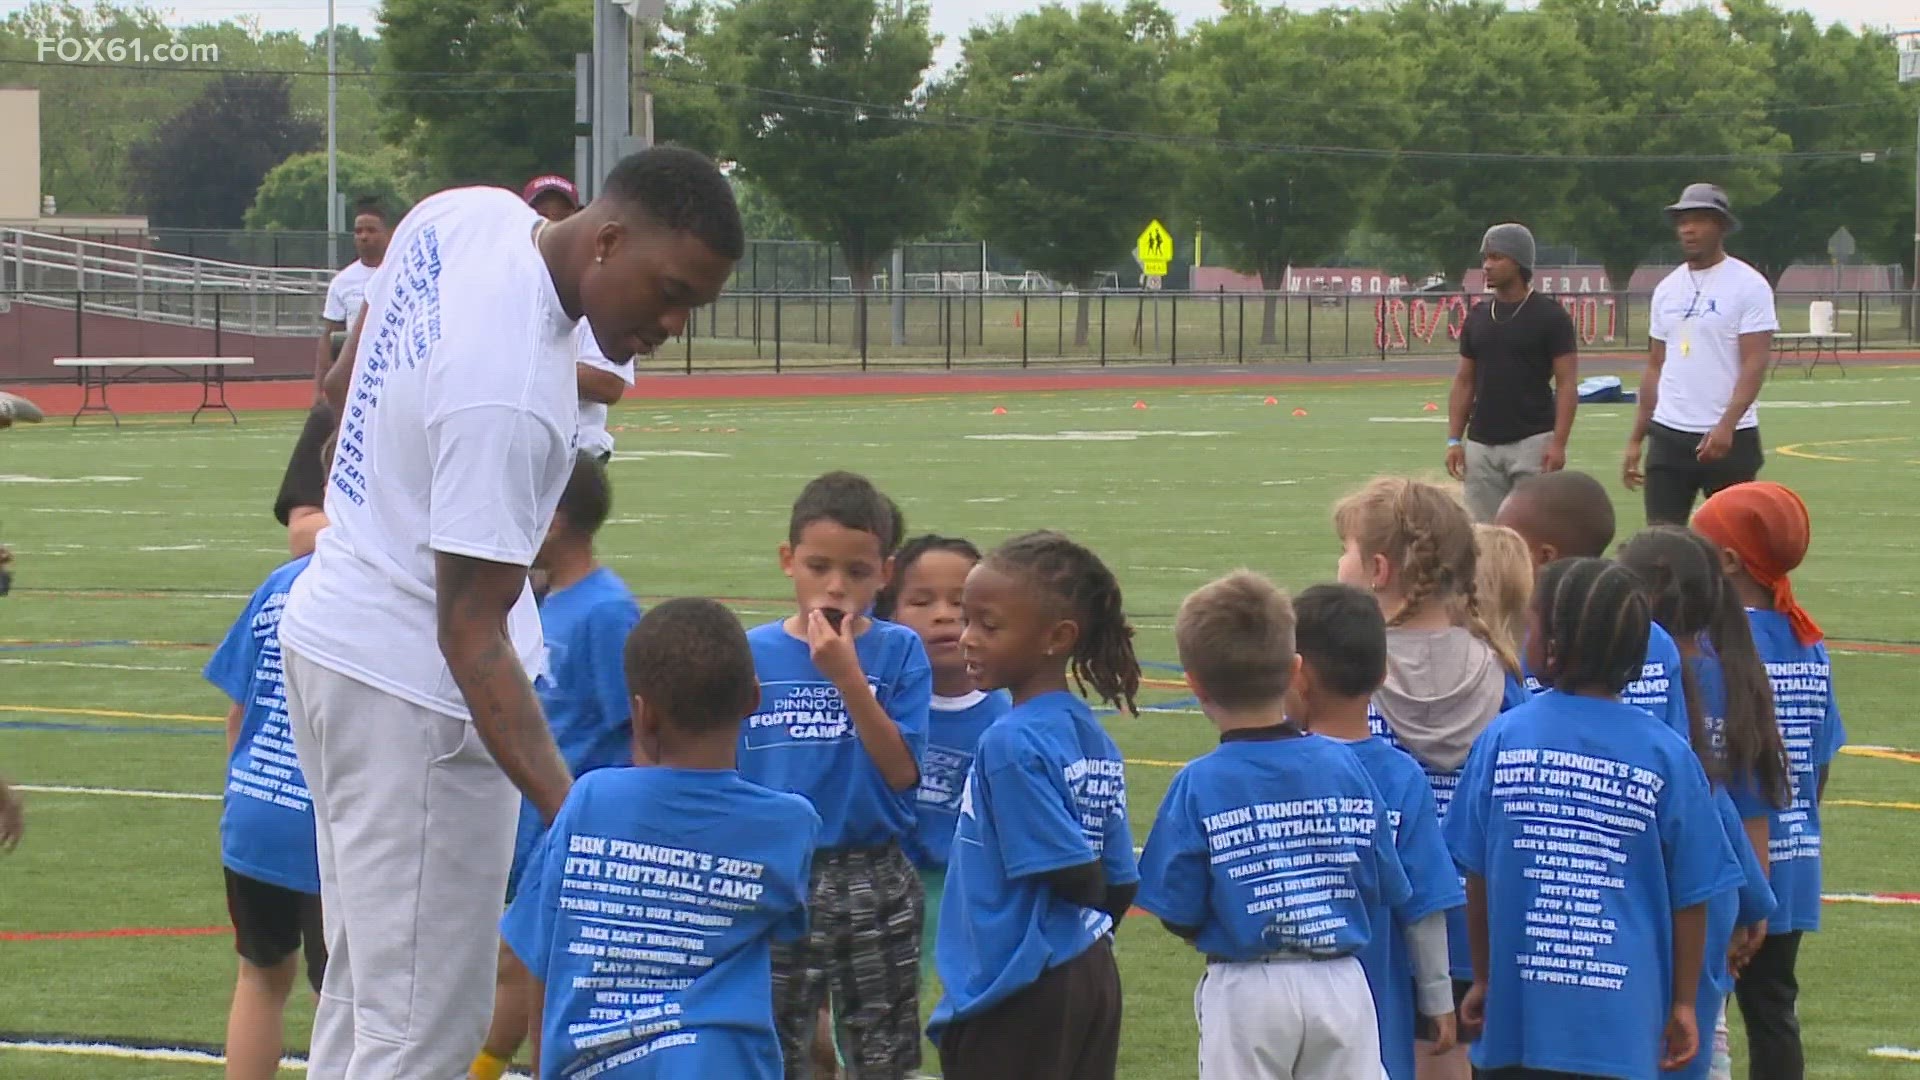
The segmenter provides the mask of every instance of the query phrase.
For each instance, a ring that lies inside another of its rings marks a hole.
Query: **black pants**
[[[1043,974],[1040,979],[984,1013],[948,1026],[938,1047],[945,1080],[1115,1080],[1122,1013],[1122,987],[1109,938],[1104,937],[1078,957]]]
[[[1754,480],[1765,463],[1758,427],[1736,430],[1728,453],[1717,461],[1702,464],[1695,455],[1704,435],[1679,431],[1657,424],[1650,424],[1645,462],[1644,506],[1648,524],[1672,524],[1684,526],[1688,523],[1696,496],[1703,494],[1710,496],[1727,487]]]
[[[1768,936],[1736,983],[1735,992],[1746,1030],[1750,1080],[1803,1080],[1805,1073],[1803,1052],[1796,1007],[1797,995],[1796,964],[1802,933],[1796,932]]]
[[[259,968],[273,968],[304,947],[309,984],[317,995],[321,989],[327,960],[321,899],[318,895],[302,893],[254,879],[223,867],[230,918],[235,930],[235,949],[245,961]]]

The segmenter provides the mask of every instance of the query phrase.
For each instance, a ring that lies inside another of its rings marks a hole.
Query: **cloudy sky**
[[[260,13],[265,30],[295,30],[307,36],[324,29],[327,19],[327,0],[258,0],[250,6],[242,0],[155,0],[155,6],[172,12],[182,22],[225,19],[248,11]],[[1920,0],[1787,0],[1792,5],[1806,9],[1824,21],[1903,29],[1920,27]],[[1039,0],[931,0],[934,30],[946,39],[940,58],[943,67],[958,56],[958,43],[971,25],[998,16],[1011,16],[1038,5]],[[373,29],[378,0],[335,0],[335,19]],[[1217,0],[1161,0],[1185,22],[1210,15],[1219,9]],[[0,12],[27,6],[25,0],[0,0]],[[1306,8],[1321,6],[1319,0],[1291,0],[1288,6]]]

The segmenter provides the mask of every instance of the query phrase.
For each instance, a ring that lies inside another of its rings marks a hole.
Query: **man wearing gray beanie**
[[[1577,340],[1571,315],[1551,298],[1536,299],[1531,285],[1536,253],[1534,237],[1524,225],[1506,222],[1489,228],[1480,247],[1490,297],[1469,311],[1460,339],[1461,359],[1449,396],[1449,435],[1445,462],[1451,476],[1464,482],[1467,507],[1476,521],[1491,523],[1507,494],[1526,476],[1563,469],[1577,401]]]

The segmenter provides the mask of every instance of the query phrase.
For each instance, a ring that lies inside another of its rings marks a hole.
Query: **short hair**
[[[673,726],[694,732],[736,727],[759,706],[760,694],[752,652],[739,618],[718,601],[702,598],[674,598],[656,605],[646,612],[629,635],[625,646],[624,665],[629,690]]]
[[[878,539],[882,558],[891,554],[900,543],[895,528],[904,524],[904,517],[895,503],[881,492],[863,475],[837,469],[816,478],[805,487],[792,506],[788,542],[797,546],[806,527],[820,521],[830,521],[845,528],[868,532]]]
[[[371,215],[380,219],[384,225],[391,227],[394,222],[382,198],[378,196],[363,196],[355,201],[353,216]]]
[[[1563,557],[1596,558],[1603,557],[1614,539],[1616,527],[1614,507],[1606,488],[1595,477],[1583,472],[1565,469],[1531,476],[1516,484],[1509,496],[1518,508],[1524,506],[1524,518],[1540,537],[1552,540]]]
[[[1535,611],[1548,654],[1546,670],[1536,673],[1544,686],[1567,693],[1596,689],[1618,696],[1643,670],[1651,623],[1650,606],[1637,576],[1622,565],[1607,559],[1577,557],[1557,560],[1543,569],[1535,596]]]
[[[585,537],[593,537],[605,523],[611,511],[610,485],[605,468],[594,456],[580,452],[576,455],[574,467],[557,505],[557,510],[565,514],[568,526],[574,532]]]
[[[1282,700],[1290,685],[1295,644],[1295,612],[1285,592],[1263,576],[1245,569],[1215,580],[1190,594],[1179,607],[1174,627],[1177,652],[1182,665],[1206,697],[1223,708],[1237,710],[1258,708]]]
[[[1378,603],[1369,593],[1345,584],[1318,584],[1303,591],[1293,600],[1295,649],[1313,671],[1316,682],[1347,698],[1370,697],[1384,684],[1387,668],[1387,625]]]
[[[692,234],[723,258],[736,261],[745,255],[745,230],[732,186],[710,158],[694,150],[668,145],[657,145],[622,158],[607,176],[603,195],[620,206],[637,208],[667,228]]]

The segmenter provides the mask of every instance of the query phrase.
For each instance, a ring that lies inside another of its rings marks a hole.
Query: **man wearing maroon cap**
[[[523,198],[542,216],[552,221],[560,221],[570,216],[580,208],[578,192],[574,184],[564,177],[556,175],[543,175],[530,181],[523,190]]]

